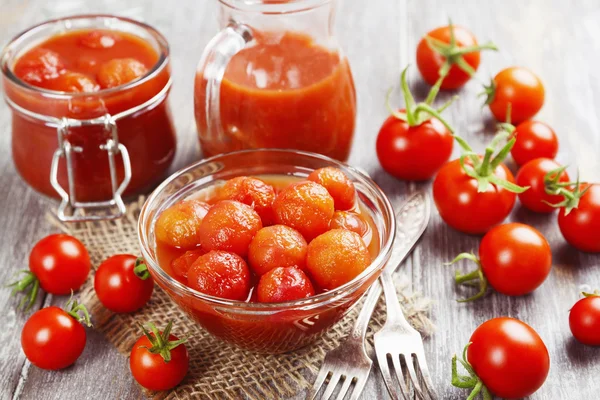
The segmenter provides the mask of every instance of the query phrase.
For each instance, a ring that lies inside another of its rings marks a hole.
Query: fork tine
[[[425,400],[425,398],[414,367],[414,361],[411,354],[403,354],[405,362],[412,384],[417,395],[419,399]]]
[[[403,392],[401,396],[398,392],[397,386],[394,383],[390,374],[387,358],[387,354],[381,351],[377,352],[377,358],[380,372],[381,372],[387,389],[389,393],[393,400],[398,400],[403,399],[407,400]]]
[[[400,361],[400,357],[397,355],[396,357],[392,356],[392,360],[395,372],[395,373],[400,384],[402,393],[407,395],[403,396],[405,397],[409,397],[409,393],[410,393],[408,388],[406,385],[406,381],[401,365]]]
[[[330,398],[334,391],[341,377],[341,373],[336,373],[334,372],[330,379],[328,383],[325,391],[322,397],[321,396],[321,400],[327,400]]]
[[[437,394],[434,387],[427,365],[424,353],[418,352],[416,355],[416,361],[420,372],[423,379],[424,387],[427,392],[432,400],[437,400]]]
[[[321,387],[325,381],[330,372],[330,371],[322,366],[316,379],[315,383],[310,391],[307,395],[306,400],[311,400],[315,399]]]
[[[365,378],[357,378],[355,384],[350,400],[358,400],[358,399],[361,394],[368,379],[368,377],[363,377]]]
[[[336,400],[343,400],[351,384],[352,384],[353,378],[351,377],[346,376],[343,383],[342,387],[337,397],[336,396]]]

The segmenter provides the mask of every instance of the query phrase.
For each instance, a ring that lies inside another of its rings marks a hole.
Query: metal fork
[[[331,397],[341,380],[342,386],[336,399],[342,400],[354,383],[351,400],[358,399],[368,379],[372,365],[372,359],[368,356],[365,346],[365,337],[370,319],[382,292],[381,285],[376,281],[368,291],[364,304],[348,337],[336,348],[327,353],[314,385],[306,399],[314,400],[328,377],[329,381],[321,399],[326,400]],[[426,228],[430,213],[430,202],[428,196],[423,192],[417,192],[404,203],[396,214],[397,225],[393,252],[384,270],[390,274],[395,271],[408,255]]]
[[[414,390],[419,399],[438,399],[427,366],[421,335],[408,323],[403,314],[392,279],[391,272],[384,270],[380,278],[383,286],[387,309],[387,317],[386,322],[380,331],[376,332],[374,336],[374,345],[379,367],[389,393],[393,399],[403,399],[408,400],[412,398],[407,383],[406,372]],[[390,360],[393,366],[398,384],[394,382],[390,372]]]

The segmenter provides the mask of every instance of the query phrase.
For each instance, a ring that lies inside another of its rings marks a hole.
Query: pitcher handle
[[[198,71],[202,71],[206,86],[205,112],[207,135],[209,136],[208,140],[213,143],[218,142],[225,142],[227,138],[224,133],[221,121],[220,106],[220,93],[221,83],[227,66],[234,55],[244,48],[252,38],[251,30],[248,26],[232,22],[212,39],[207,46],[202,56],[198,66]]]

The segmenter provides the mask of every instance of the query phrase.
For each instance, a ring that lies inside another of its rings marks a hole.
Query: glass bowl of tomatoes
[[[216,156],[196,163],[172,175],[151,194],[142,208],[138,224],[138,234],[143,256],[156,283],[193,319],[214,336],[247,350],[263,353],[283,353],[306,346],[318,338],[345,315],[378,277],[390,256],[395,233],[395,218],[391,204],[383,192],[367,175],[345,164],[318,154],[292,150],[259,149],[239,151]]]

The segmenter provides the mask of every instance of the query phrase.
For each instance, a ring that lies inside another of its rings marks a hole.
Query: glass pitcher
[[[289,148],[320,153],[344,161],[348,158],[354,134],[356,111],[356,95],[350,67],[332,32],[336,0],[219,0],[219,20],[222,30],[209,42],[199,62],[195,82],[195,115],[200,141],[204,155],[208,156],[248,148]]]

